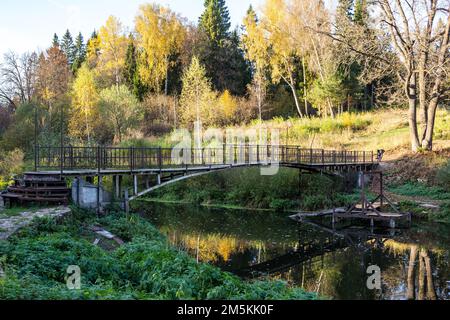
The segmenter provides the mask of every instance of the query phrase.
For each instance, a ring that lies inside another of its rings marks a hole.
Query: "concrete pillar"
[[[160,185],[161,185],[161,174],[158,174],[157,177],[157,184]]]

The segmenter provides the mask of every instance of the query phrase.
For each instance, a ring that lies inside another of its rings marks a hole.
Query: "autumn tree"
[[[36,91],[39,101],[47,107],[47,110],[50,117],[50,124],[51,122],[51,118],[55,111],[53,109],[56,102],[61,100],[67,93],[69,90],[69,83],[71,79],[71,75],[66,56],[58,46],[53,46],[40,56],[37,71],[37,87]]]
[[[288,12],[289,7],[285,0],[267,0],[263,9],[263,15],[262,24],[264,29],[267,34],[268,41],[271,45],[270,62],[272,73],[272,78],[275,83],[283,81],[288,85],[292,93],[297,111],[299,116],[303,117],[303,113],[298,95],[298,80],[296,77],[296,70],[299,58],[297,44],[294,36],[290,33],[293,28],[290,24],[293,20],[290,17]]]
[[[122,86],[109,88],[101,91],[99,99],[100,113],[103,118],[112,123],[114,127],[115,137],[114,141],[119,143],[122,142],[123,137],[127,130],[134,128],[142,117],[141,110],[139,106],[139,101],[125,85],[120,85]]]
[[[122,82],[127,46],[128,45],[126,36],[124,34],[124,28],[121,22],[115,16],[110,16],[107,20],[104,26],[101,27],[98,34],[99,48],[98,46],[99,51],[97,69],[96,69],[99,73],[103,82],[105,82],[105,86],[112,84],[119,86]]]
[[[72,93],[73,98],[71,119],[69,125],[71,134],[76,137],[84,139],[86,137],[89,144],[91,142],[92,130],[98,115],[97,104],[98,106],[98,91],[94,73],[85,63],[78,71],[77,76],[73,84]]]
[[[180,100],[180,105],[182,112],[181,117],[183,124],[192,124],[194,121],[201,122],[207,125],[211,124],[214,117],[213,107],[215,100],[215,94],[211,88],[210,80],[207,77],[205,68],[200,63],[198,57],[193,57],[191,64],[185,71],[182,78],[183,85]]]
[[[233,119],[237,110],[237,102],[236,98],[232,96],[230,92],[226,90],[219,96],[216,103],[217,105],[217,109],[215,113],[216,120],[216,124],[225,125],[233,123]]]
[[[260,26],[256,13],[250,5],[250,7],[244,20],[243,25],[245,29],[245,32],[242,36],[242,44],[245,51],[246,57],[252,63],[253,75],[253,85],[256,98],[258,112],[260,121],[262,118],[262,110],[266,94],[266,90],[268,83],[268,79],[267,75],[269,70],[269,45],[265,38],[264,30]]]
[[[142,80],[147,86],[157,92],[160,92],[163,82],[165,83],[164,87],[164,91],[166,95],[168,94],[169,76],[169,71],[176,63],[175,59],[182,47],[186,32],[179,16],[167,8],[156,4],[141,5],[139,14],[136,18],[136,28],[138,45],[140,49],[139,62],[139,73]]]

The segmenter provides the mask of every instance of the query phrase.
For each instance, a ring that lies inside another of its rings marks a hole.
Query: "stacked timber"
[[[47,175],[28,173],[22,178],[14,180],[14,185],[7,188],[7,191],[1,194],[1,196],[10,207],[14,203],[24,204],[22,203],[49,204],[49,203],[56,204],[68,204],[71,191],[71,189],[67,187],[66,181],[58,175]]]

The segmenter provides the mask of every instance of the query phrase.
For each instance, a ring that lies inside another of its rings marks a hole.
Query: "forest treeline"
[[[249,8],[240,26],[233,30],[225,0],[204,0],[204,11],[195,24],[167,7],[156,4],[143,4],[137,13],[134,26],[125,26],[113,15],[86,40],[81,33],[74,37],[69,30],[62,36],[49,37],[49,48],[43,52],[19,54],[12,52],[5,54],[0,70],[0,147],[6,162],[16,163],[21,153],[33,152],[35,125],[37,123],[38,143],[42,145],[58,145],[62,129],[65,142],[74,145],[119,144],[126,140],[164,134],[178,127],[191,127],[194,120],[201,120],[205,126],[224,127],[277,117],[334,117],[340,113],[363,111],[381,107],[404,107],[409,121],[412,150],[432,149],[434,123],[437,108],[448,106],[446,91],[449,87],[449,2],[444,0],[412,0],[407,3],[387,0],[339,0],[336,10],[329,10],[321,0],[266,0],[259,9]]]

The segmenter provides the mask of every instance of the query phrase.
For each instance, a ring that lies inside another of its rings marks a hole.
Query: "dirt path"
[[[28,211],[27,212],[25,208],[24,211],[14,215],[15,216],[3,216],[0,210],[0,240],[5,240],[13,234],[18,230],[30,224],[34,218],[51,217],[60,217],[70,213],[71,209],[67,207],[56,207],[54,208],[50,208],[42,209],[35,211]]]

